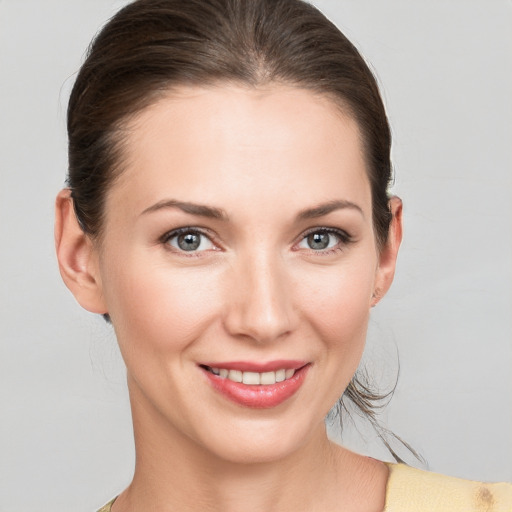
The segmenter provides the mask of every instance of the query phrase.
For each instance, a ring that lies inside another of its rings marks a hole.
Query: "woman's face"
[[[103,242],[97,251],[99,299],[111,317],[127,367],[136,430],[171,433],[226,460],[272,460],[298,449],[323,431],[323,418],[352,378],[362,354],[373,292],[386,289],[381,253],[377,250],[372,222],[371,196],[357,125],[327,99],[304,90],[276,85],[263,90],[233,87],[181,88],[144,111],[130,124],[124,151],[124,171],[107,195]]]

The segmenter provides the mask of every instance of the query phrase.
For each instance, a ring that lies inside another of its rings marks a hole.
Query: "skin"
[[[387,244],[378,249],[373,228],[370,189],[357,125],[330,100],[301,89],[277,85],[256,89],[228,86],[178,89],[140,113],[127,127],[123,173],[108,192],[103,236],[95,242],[81,232],[74,216],[68,190],[61,191],[57,199],[56,244],[62,277],[81,305],[90,311],[110,314],[126,365],[133,417],[137,458],[133,483],[114,503],[113,512],[142,510],[305,511],[324,510],[383,510],[388,468],[381,463],[355,454],[327,440],[323,419],[350,381],[362,356],[370,309],[390,287],[401,237],[401,202],[395,197],[390,203],[393,219]],[[275,408],[253,409],[231,402],[212,388],[197,364],[202,361],[270,361],[280,359],[299,359],[312,363],[299,392]],[[199,251],[181,251],[172,230],[189,227],[204,232]],[[307,234],[331,228],[328,248],[319,250],[309,247]],[[217,218],[195,208],[175,206],[174,201],[216,208]]]

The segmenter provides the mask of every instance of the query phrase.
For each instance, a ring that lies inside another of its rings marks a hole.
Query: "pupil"
[[[191,251],[195,250],[199,247],[200,243],[200,236],[196,234],[192,233],[189,233],[178,236],[178,244],[180,248],[185,251]]]
[[[318,232],[310,234],[307,238],[308,244],[311,249],[319,250],[327,248],[329,244],[329,233],[324,233]]]

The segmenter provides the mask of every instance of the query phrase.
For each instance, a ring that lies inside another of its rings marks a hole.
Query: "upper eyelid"
[[[351,240],[352,236],[344,229],[327,226],[319,226],[310,228],[300,234],[299,239],[300,240],[313,233],[319,232],[323,232],[332,233],[346,239]]]
[[[215,238],[215,234],[211,231],[209,229],[196,226],[183,226],[185,227],[175,228],[170,230],[163,234],[160,238],[161,241],[167,241],[175,236],[179,235],[183,233],[192,232],[198,233],[209,238],[213,243]]]
[[[340,228],[329,226],[314,226],[316,227],[309,228],[304,231],[304,234],[306,234],[319,231],[334,232],[340,232],[342,233],[346,231]]]

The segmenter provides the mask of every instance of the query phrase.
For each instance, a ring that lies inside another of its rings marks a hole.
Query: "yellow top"
[[[109,512],[111,511],[111,507],[113,503],[115,500],[115,498],[112,500],[96,512]]]
[[[385,512],[512,512],[512,483],[500,483],[488,484],[446,476],[412,468],[402,464],[389,464],[390,474],[387,486]]]
[[[488,484],[451,477],[412,468],[402,464],[388,464],[390,473],[387,485],[385,512],[512,512],[512,483],[500,483]],[[113,500],[97,512],[111,512]]]

